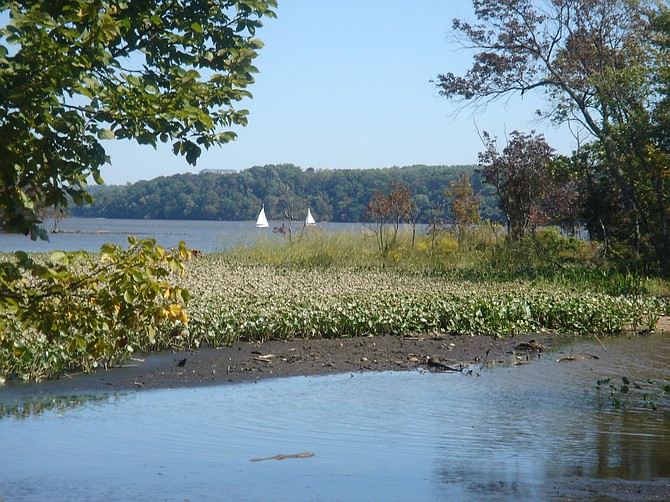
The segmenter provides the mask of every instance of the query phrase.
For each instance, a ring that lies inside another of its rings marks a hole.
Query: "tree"
[[[288,238],[289,244],[293,244],[293,223],[299,219],[298,213],[303,211],[304,204],[302,204],[291,188],[287,184],[280,189],[280,195],[276,200],[274,211],[281,215],[282,226],[273,228],[273,232],[278,233],[287,238]],[[306,215],[306,208],[304,212]]]
[[[450,207],[454,222],[459,228],[477,224],[481,222],[481,216],[479,212],[479,208],[481,201],[480,197],[475,196],[469,176],[463,175],[456,181],[449,181],[449,187],[445,191],[445,195],[450,202]]]
[[[377,240],[378,247],[383,256],[387,256],[390,251],[396,246],[400,224],[403,219],[409,220],[415,208],[409,187],[403,183],[395,182],[391,183],[389,195],[384,195],[380,190],[373,190],[373,195],[367,207],[366,214],[369,220],[373,222],[374,226],[374,230]]]
[[[456,39],[465,47],[475,51],[473,65],[463,77],[448,73],[438,76],[437,85],[444,96],[480,105],[514,93],[524,94],[535,89],[544,91],[550,106],[544,115],[557,122],[575,121],[591,135],[599,145],[603,154],[596,167],[618,193],[626,227],[621,237],[639,254],[647,245],[657,263],[666,263],[670,248],[670,229],[668,223],[669,186],[666,163],[653,156],[659,144],[649,133],[654,110],[660,106],[668,90],[657,84],[668,67],[668,46],[658,42],[659,38],[668,40],[662,19],[667,19],[668,5],[650,0],[476,0],[474,4],[477,23],[472,24],[459,20],[453,22]]]
[[[235,108],[238,102],[252,95],[245,89],[253,82],[253,60],[262,44],[253,37],[262,17],[272,15],[276,0],[192,0],[184,3],[167,0],[61,0],[53,3],[34,0],[6,0],[0,3],[0,12],[10,19],[0,32],[0,229],[46,238],[40,219],[41,208],[81,204],[92,200],[86,188],[89,175],[101,185],[100,168],[108,160],[102,140],[127,139],[150,145],[172,142],[173,151],[194,165],[203,148],[226,143],[236,137],[227,127],[246,124],[247,111]],[[0,263],[0,357],[3,373],[39,378],[78,367],[85,369],[123,361],[136,348],[148,350],[174,322],[186,326],[188,291],[170,283],[175,272],[183,272],[190,253],[181,242],[178,250],[166,250],[150,240],[138,241],[130,237],[128,251],[106,244],[99,254],[54,252],[50,257],[36,260],[21,252]],[[196,206],[185,186],[180,199],[171,198],[190,214]]]
[[[497,149],[496,140],[484,132],[486,150],[478,155],[484,181],[493,185],[498,193],[500,208],[505,216],[508,234],[512,240],[521,239],[528,230],[532,230],[537,223],[541,221],[542,205],[550,187],[549,165],[552,160],[554,151],[546,142],[542,135],[536,135],[534,131],[527,135],[513,130],[510,140],[500,154]]]
[[[101,184],[100,167],[109,161],[102,140],[124,139],[154,146],[171,141],[174,154],[183,155],[194,165],[203,149],[229,142],[237,136],[228,127],[247,124],[247,110],[235,108],[242,99],[252,97],[247,88],[253,81],[253,61],[262,43],[254,37],[263,17],[273,17],[276,0],[192,0],[184,3],[167,0],[65,0],[54,2],[7,0],[0,3],[0,12],[10,15],[8,24],[0,29],[0,162],[0,224],[3,229],[46,238],[34,204],[66,206],[70,201],[76,204],[92,201],[85,189],[89,175]]]
[[[572,158],[564,156],[557,156],[549,166],[551,179],[543,204],[543,210],[553,224],[557,225],[572,236],[577,236],[585,220],[585,207],[588,194],[585,172],[579,163],[583,156],[573,156]]]
[[[177,330],[184,329],[188,321],[185,305],[188,300],[188,290],[170,284],[185,271],[185,261],[192,255],[181,242],[178,249],[165,250],[152,239],[139,240],[130,237],[127,251],[108,243],[101,248],[99,255],[81,251],[67,252],[55,251],[49,256],[32,257],[24,252],[17,252],[12,259],[0,263],[0,378],[15,377],[34,380],[56,377],[61,373],[78,369],[90,370],[100,365],[111,366],[124,361],[136,350],[164,349],[170,344],[171,325],[177,324]]]
[[[482,185],[480,174],[474,172],[476,166],[409,166],[400,168],[302,171],[299,167],[291,165],[276,165],[250,168],[239,172],[222,175],[213,173],[189,174],[178,174],[121,186],[94,186],[89,189],[95,200],[95,205],[73,207],[69,212],[74,217],[157,218],[167,217],[166,208],[170,207],[170,217],[176,219],[188,219],[254,220],[263,202],[269,218],[283,219],[283,207],[278,199],[285,198],[287,187],[300,203],[296,205],[296,221],[303,220],[308,205],[319,221],[362,222],[373,189],[382,190],[392,182],[405,183],[412,193],[412,199],[417,207],[416,223],[428,223],[431,202],[443,196],[444,186],[462,174],[470,176],[476,192],[482,196],[481,213],[490,219],[500,219],[495,192],[489,185]],[[186,189],[196,206],[188,216],[184,206],[173,204],[179,193]],[[380,185],[379,178],[387,180]]]

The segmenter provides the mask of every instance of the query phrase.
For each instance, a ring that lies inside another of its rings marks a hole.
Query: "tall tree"
[[[659,102],[664,91],[657,86],[658,76],[668,65],[668,48],[656,42],[658,31],[654,21],[668,12],[667,5],[651,0],[474,0],[476,22],[472,24],[458,19],[453,22],[455,36],[463,46],[474,50],[474,64],[463,77],[448,73],[438,76],[437,85],[444,96],[480,105],[512,93],[524,93],[536,89],[544,90],[549,106],[546,116],[557,122],[576,121],[600,143],[603,154],[598,167],[601,173],[611,180],[620,197],[623,214],[627,223],[626,239],[637,252],[646,241],[658,262],[666,262],[670,241],[668,225],[668,195],[667,168],[643,153],[652,145],[647,134],[650,113]]]
[[[37,0],[1,0],[0,10],[10,21],[0,29],[0,210],[0,224],[3,229],[45,237],[34,203],[66,206],[70,199],[78,204],[91,200],[84,189],[89,175],[101,184],[100,168],[108,160],[102,139],[127,139],[150,145],[171,142],[175,154],[184,155],[189,163],[194,164],[204,148],[226,143],[236,138],[229,126],[247,124],[247,110],[237,108],[237,103],[251,96],[247,88],[253,81],[253,61],[262,43],[254,37],[263,17],[273,17],[276,0],[192,0],[184,3],[171,0],[62,0],[54,3]]]
[[[549,165],[553,158],[554,151],[546,142],[542,135],[526,134],[514,130],[508,143],[502,151],[498,152],[496,140],[484,132],[486,148],[479,156],[484,181],[493,185],[496,189],[499,196],[500,208],[504,212],[509,238],[516,240],[522,238],[528,230],[533,230],[550,186]]]

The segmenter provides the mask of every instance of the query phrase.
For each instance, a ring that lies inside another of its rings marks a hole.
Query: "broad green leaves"
[[[155,348],[157,332],[184,329],[188,322],[185,306],[189,299],[188,292],[172,284],[185,270],[185,262],[191,255],[182,242],[176,250],[165,250],[150,239],[140,241],[130,237],[128,250],[109,244],[104,245],[99,254],[55,251],[48,256],[39,255],[34,257],[22,252],[15,253],[14,259],[0,264],[0,375],[36,379],[55,376],[64,371],[80,368],[87,370],[102,364],[115,364],[126,359],[134,350]]]
[[[586,334],[595,333],[615,333],[627,329],[647,328],[655,324],[659,315],[670,308],[664,300],[648,296],[614,295],[573,290],[567,287],[533,285],[526,281],[477,284],[415,274],[397,269],[366,269],[342,267],[323,269],[293,269],[269,265],[240,265],[221,256],[208,256],[190,263],[185,285],[191,291],[189,334],[191,344],[206,342],[216,346],[242,340],[261,341],[271,339],[310,338],[418,333],[422,334],[439,333],[502,336],[545,331]]]
[[[150,240],[132,241],[128,251],[107,243],[98,254],[55,252],[48,256],[17,253],[0,268],[0,377],[15,375],[33,378],[53,376],[63,371],[117,363],[137,350],[146,351],[171,347],[190,349],[206,344],[220,346],[242,340],[341,337],[415,333],[421,335],[445,334],[504,336],[541,331],[588,334],[653,328],[659,316],[670,313],[668,299],[651,295],[628,279],[615,289],[593,279],[584,283],[521,280],[472,282],[442,274],[390,266],[300,266],[297,258],[293,267],[277,257],[277,248],[270,264],[258,264],[239,255],[208,255],[185,262],[190,253],[182,246],[176,250],[165,250]]]
[[[253,60],[262,44],[254,37],[263,17],[274,17],[275,1],[208,0],[203,2],[174,2],[167,0],[139,0],[131,2],[68,0],[56,3],[31,0],[24,2],[4,2],[0,10],[10,15],[8,24],[0,28],[0,164],[0,227],[42,238],[39,218],[30,203],[37,200],[47,206],[83,203],[87,198],[83,194],[89,174],[100,182],[99,169],[107,160],[103,140],[128,139],[155,146],[159,142],[173,142],[173,151],[194,165],[204,149],[234,140],[234,134],[224,129],[247,123],[247,110],[236,109],[239,102],[251,96],[246,89],[254,80]]]

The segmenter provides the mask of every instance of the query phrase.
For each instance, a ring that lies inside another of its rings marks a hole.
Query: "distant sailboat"
[[[308,208],[307,216],[305,221],[305,225],[308,226],[314,226],[317,224],[316,223],[311,213],[311,210]]]
[[[256,223],[256,227],[259,228],[268,228],[269,226],[265,213],[264,208],[264,204],[258,216]]]

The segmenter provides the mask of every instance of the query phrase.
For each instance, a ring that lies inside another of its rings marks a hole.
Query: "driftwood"
[[[458,372],[462,372],[463,368],[461,364],[459,367],[454,366],[444,363],[436,356],[428,356],[426,360],[427,365],[436,368],[443,370]]]
[[[270,457],[264,458],[253,458],[249,460],[252,462],[257,462],[271,460],[282,460],[290,458],[308,458],[313,457],[317,454],[310,452],[305,452],[303,453],[289,454],[283,455],[281,454]]]
[[[599,357],[594,355],[588,354],[577,354],[575,355],[565,356],[558,359],[557,361],[560,362],[565,362],[585,360],[595,360],[599,359]]]

